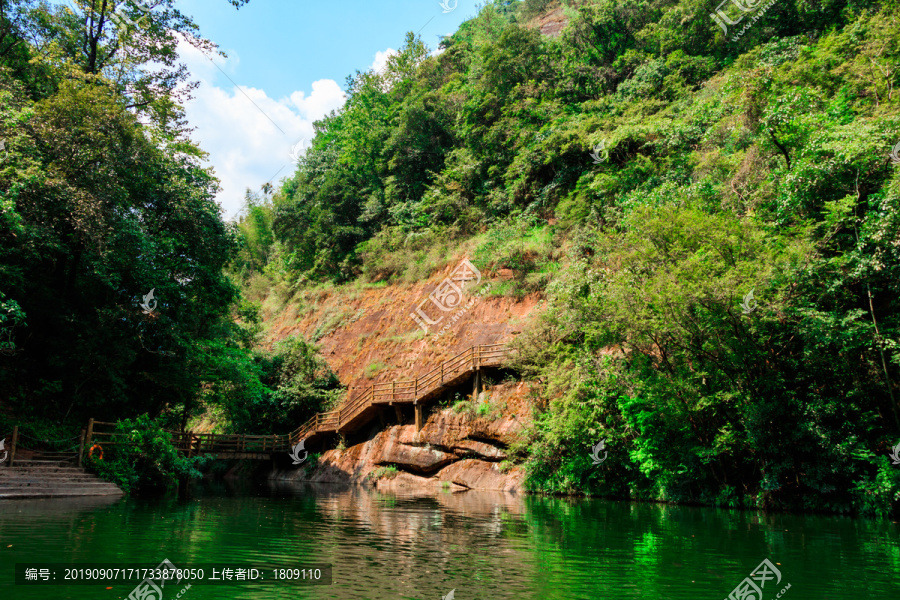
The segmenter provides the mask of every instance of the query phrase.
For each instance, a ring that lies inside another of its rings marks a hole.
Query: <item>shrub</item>
[[[392,479],[397,476],[398,472],[396,465],[385,465],[376,468],[367,475],[367,480],[376,481],[382,478]]]
[[[116,484],[127,493],[164,490],[176,484],[179,479],[198,478],[202,475],[199,469],[209,461],[209,457],[188,458],[180,455],[171,440],[171,436],[145,414],[133,419],[125,419],[117,422],[115,433],[116,446],[108,445],[101,460],[98,455],[86,458],[87,467],[104,479]]]

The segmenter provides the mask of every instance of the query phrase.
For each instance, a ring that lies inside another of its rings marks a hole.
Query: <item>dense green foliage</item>
[[[86,466],[105,479],[116,484],[127,493],[145,492],[150,490],[163,491],[172,487],[180,481],[200,477],[200,469],[208,461],[207,457],[188,458],[178,453],[169,434],[146,415],[141,415],[134,419],[125,419],[117,422],[114,433],[116,445],[108,444],[101,454],[99,449],[91,456],[86,458]]]
[[[208,366],[210,370],[206,386],[200,399],[211,406],[222,406],[228,431],[250,434],[287,433],[306,421],[317,413],[332,408],[343,393],[339,380],[318,353],[317,347],[296,336],[277,342],[272,351],[255,350],[248,357],[240,348],[232,351],[223,346],[216,353],[216,362]]]
[[[900,472],[887,453],[900,439],[900,173],[888,155],[900,139],[900,27],[897,0],[777,2],[739,36],[750,15],[725,35],[712,18],[713,1],[641,2],[602,0],[567,3],[568,24],[558,37],[541,36],[531,20],[559,4],[532,0],[489,3],[433,54],[413,35],[382,73],[358,73],[348,80],[348,102],[342,110],[317,123],[317,135],[295,174],[257,204],[242,225],[264,273],[280,285],[303,286],[306,281],[403,278],[449,240],[477,236],[474,263],[488,275],[503,267],[516,275],[493,293],[544,291],[548,306],[539,324],[522,335],[520,368],[547,384],[534,428],[518,447],[534,490],[766,507],[885,513],[896,510],[900,496]],[[591,464],[590,447],[605,437],[611,458],[600,467]]]
[[[3,298],[3,362],[0,368],[0,389],[14,407],[38,406],[53,420],[133,414],[187,404],[202,386],[190,366],[204,355],[204,340],[221,338],[230,326],[229,308],[238,292],[223,274],[223,266],[237,246],[237,238],[224,223],[213,197],[217,184],[209,172],[198,165],[202,153],[187,140],[171,88],[184,79],[183,69],[172,63],[173,31],[194,32],[193,26],[176,12],[164,12],[144,30],[91,29],[62,9],[50,12],[46,5],[12,4],[21,12],[12,29],[13,44],[0,58],[0,137],[6,144],[0,160],[3,223],[0,232],[0,276]],[[164,65],[153,73],[134,65],[135,56]],[[153,290],[152,311],[141,310],[142,299]],[[36,37],[41,47],[16,38],[16,34]]]
[[[180,37],[208,53],[216,49],[169,0],[160,3],[135,26],[111,18],[113,10],[140,17],[132,4],[92,1],[62,7],[27,0],[0,1],[0,361],[0,407],[37,431],[54,429],[54,438],[75,435],[91,416],[105,421],[148,413],[177,428],[202,411],[216,409],[233,419],[221,427],[247,432],[285,433],[329,403],[337,381],[315,356],[315,348],[293,340],[271,353],[255,349],[261,329],[256,306],[243,300],[224,268],[247,247],[238,227],[224,223],[214,198],[218,185],[210,170],[200,166],[204,153],[190,141],[180,103],[193,87],[175,51]]]
[[[277,248],[275,269],[302,279],[347,279],[378,264],[381,258],[408,245],[472,233],[511,216],[556,214],[571,225],[596,210],[607,221],[639,197],[664,195],[690,180],[696,146],[708,135],[718,134],[712,145],[740,155],[748,148],[770,154],[780,146],[795,153],[803,135],[792,119],[805,108],[788,90],[790,60],[803,48],[815,49],[817,37],[856,18],[886,24],[889,6],[878,19],[860,5],[842,2],[774,7],[736,43],[725,43],[706,3],[616,2],[581,2],[559,38],[547,38],[517,22],[545,8],[546,2],[527,2],[516,11],[509,2],[493,2],[441,43],[442,52],[432,58],[423,43],[412,35],[381,73],[361,72],[348,79],[348,102],[341,111],[317,123],[317,135],[296,172],[275,195],[271,206],[274,240],[256,233],[261,249]],[[858,74],[827,82],[809,81],[809,88],[831,84],[846,119],[860,102],[884,103],[892,82],[871,71],[870,58],[891,74],[889,30],[846,49],[860,65]],[[742,69],[727,69],[733,89],[711,96],[705,82],[725,83],[712,77],[740,59]],[[596,168],[588,151],[604,139],[606,165]],[[395,275],[398,268],[374,268],[376,277]],[[712,162],[704,167],[723,171],[736,165]],[[727,129],[742,124],[727,140]],[[729,185],[721,193],[735,196]],[[706,195],[720,193],[711,186]]]

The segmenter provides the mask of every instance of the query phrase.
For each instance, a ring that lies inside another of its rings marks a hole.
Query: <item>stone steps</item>
[[[47,498],[76,497],[107,496],[118,496],[123,495],[122,491],[113,486],[116,491],[82,490],[56,489],[36,490],[32,491],[26,490],[6,490],[0,489],[0,500],[14,499]]]
[[[60,465],[58,461],[23,461],[15,461],[14,467],[0,468],[0,499],[69,497],[82,496],[102,496],[120,495],[124,494],[118,487],[76,467]]]
[[[82,477],[93,477],[92,475],[83,471],[78,469],[74,469],[70,471],[66,470],[53,470],[49,469],[43,470],[27,470],[20,471],[16,468],[10,469],[0,469],[0,479],[6,477],[11,478],[34,477],[44,478],[67,477],[77,478]],[[8,473],[3,473],[6,471],[11,471]]]
[[[28,474],[7,475],[0,475],[0,487],[16,485],[26,485],[40,483],[86,483],[97,482],[96,478],[86,474],[73,476],[66,476],[44,477]]]
[[[54,467],[77,468],[79,467],[75,466],[74,460],[65,458],[44,458],[40,459],[32,459],[28,460],[18,459],[15,461],[14,468],[50,468]]]
[[[42,471],[59,469],[74,470],[81,471],[82,469],[74,464],[70,463],[66,463],[59,461],[34,461],[16,460],[13,467],[5,467],[8,469],[12,469],[20,471],[25,470],[29,470]]]
[[[44,480],[36,479],[32,480],[12,479],[8,480],[0,479],[0,490],[9,489],[22,489],[26,488],[30,489],[45,488],[77,488],[94,489],[92,488],[115,486],[115,485],[98,479],[88,480],[70,480],[62,479]]]

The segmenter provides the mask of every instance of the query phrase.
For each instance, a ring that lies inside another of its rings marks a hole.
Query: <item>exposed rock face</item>
[[[355,397],[372,384],[409,380],[424,375],[441,363],[474,345],[509,343],[538,312],[542,302],[538,292],[523,298],[477,296],[467,291],[464,300],[477,300],[443,336],[436,335],[437,328],[424,333],[409,314],[456,270],[466,253],[451,257],[439,269],[415,283],[372,286],[349,285],[311,291],[276,314],[265,314],[266,321],[272,324],[271,342],[298,334],[317,342],[325,359],[341,380],[350,387],[347,397]],[[345,449],[325,451],[314,471],[301,467],[276,470],[269,475],[272,480],[342,483],[375,483],[379,487],[448,487],[454,489],[519,490],[523,479],[521,469],[499,470],[511,437],[529,412],[524,403],[526,386],[518,385],[492,385],[491,401],[504,404],[503,418],[488,420],[446,410],[432,414],[418,435],[413,425],[395,425],[373,433],[367,441]],[[512,270],[502,269],[490,277],[484,273],[483,285],[513,278]],[[395,465],[399,472],[394,478],[374,477],[388,465]]]
[[[444,336],[434,334],[450,320],[448,316],[426,336],[409,314],[451,274],[466,255],[462,254],[448,260],[445,266],[414,284],[399,283],[380,287],[363,287],[348,285],[307,293],[306,297],[287,306],[277,314],[264,314],[266,321],[271,324],[271,343],[298,334],[318,344],[324,358],[342,382],[350,387],[348,397],[354,397],[373,384],[414,379],[427,373],[438,365],[474,345],[508,343],[524,328],[540,306],[541,296],[536,293],[523,298],[481,296]],[[493,279],[485,274],[482,284],[496,284],[514,276],[510,269],[501,269]],[[477,297],[472,292],[465,295],[466,302]],[[305,304],[310,310],[302,310]]]
[[[421,431],[416,432],[414,425],[394,425],[375,434],[369,441],[341,450],[329,450],[324,453],[315,469],[276,470],[269,478],[282,480],[341,483],[373,483],[380,489],[441,486],[462,489],[494,490],[512,492],[521,490],[524,473],[516,466],[502,473],[499,463],[507,458],[506,446],[522,428],[523,420],[509,409],[506,416],[491,420],[472,416],[466,413],[456,415],[450,408],[431,414]],[[490,401],[523,391],[525,386],[498,386]],[[386,465],[396,465],[398,473],[392,477],[382,476]]]
[[[558,37],[568,21],[561,6],[542,16],[538,19],[536,24],[541,34],[550,37]]]

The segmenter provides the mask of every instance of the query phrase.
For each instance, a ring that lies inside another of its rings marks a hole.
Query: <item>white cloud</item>
[[[324,79],[312,82],[312,92],[307,96],[305,92],[301,91],[292,92],[290,99],[304,117],[313,120],[321,118],[343,104],[344,94],[340,87],[334,80]]]
[[[307,147],[314,134],[312,123],[343,105],[346,96],[334,80],[313,81],[311,92],[295,91],[287,98],[273,99],[263,90],[242,86],[238,90],[230,80],[217,87],[221,73],[203,54],[186,44],[180,44],[179,51],[194,80],[200,81],[200,86],[193,94],[194,98],[184,105],[189,125],[195,128],[191,136],[209,155],[209,162],[213,167],[222,187],[216,199],[225,208],[225,218],[233,218],[243,205],[245,188],[257,190],[270,179],[273,184],[294,172],[295,165],[290,155],[300,140],[305,140],[303,147]],[[218,65],[228,74],[234,73],[233,52],[229,52],[229,59],[216,59]]]
[[[386,65],[388,58],[392,56],[400,53],[392,48],[388,48],[384,51],[377,51],[373,62],[369,67],[377,73],[382,72]]]

